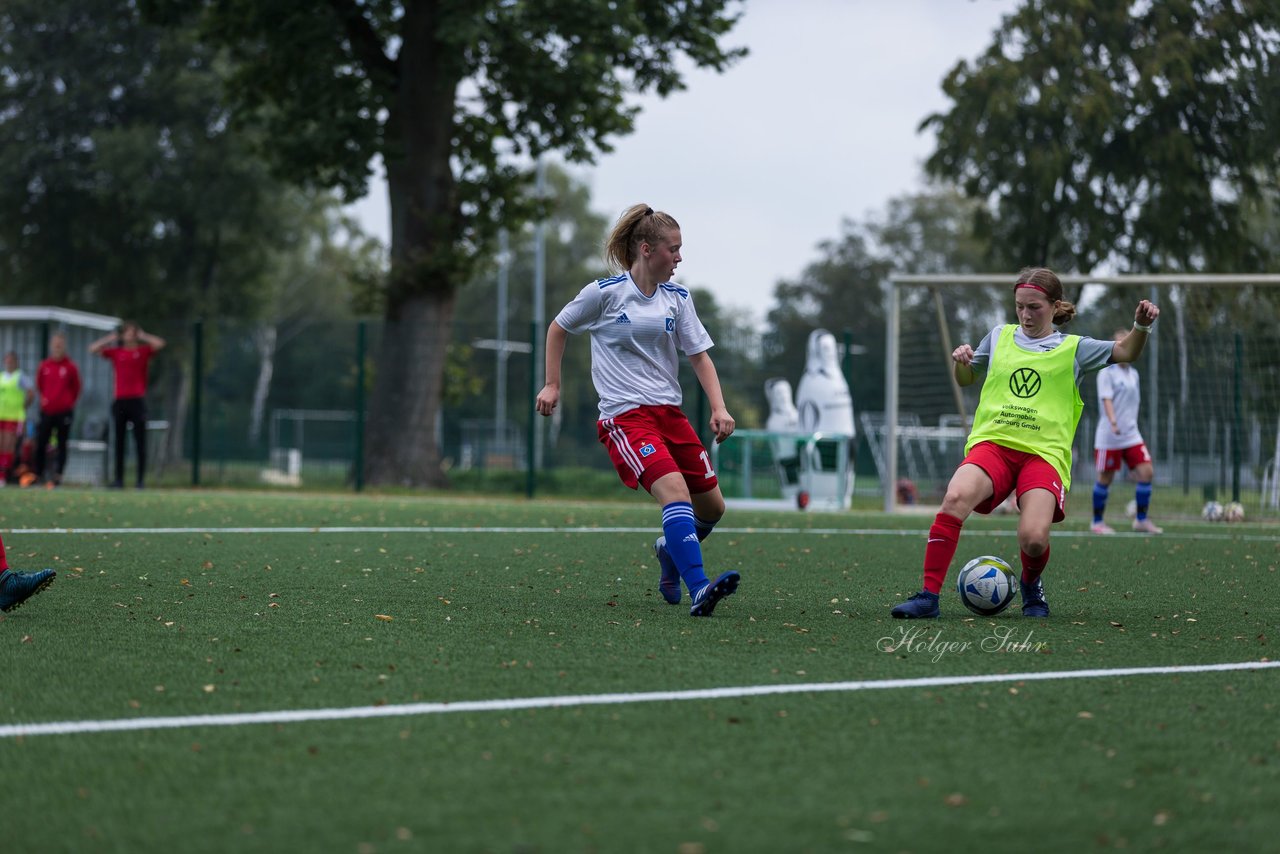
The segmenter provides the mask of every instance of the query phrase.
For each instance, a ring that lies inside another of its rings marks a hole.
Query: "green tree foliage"
[[[715,343],[710,353],[715,365],[727,407],[740,427],[763,428],[769,411],[764,393],[764,381],[773,374],[763,359],[762,339],[758,322],[748,309],[722,305],[711,291],[693,285],[691,289],[699,317]],[[697,421],[700,386],[686,360],[681,363],[681,380],[685,393],[684,408],[705,443],[713,440],[708,424],[709,410],[701,413],[702,418]]]
[[[275,189],[262,164],[230,129],[216,59],[183,29],[165,30],[142,24],[130,0],[7,0],[0,8],[0,193],[0,290],[8,302],[61,304],[80,309],[133,317],[181,346],[171,322],[191,316],[252,313],[268,262],[270,236],[277,217]]]
[[[877,254],[868,224],[845,221],[840,239],[824,241],[818,245],[820,259],[808,265],[797,280],[778,282],[774,292],[776,305],[767,315],[768,331],[766,350],[778,376],[788,379],[794,388],[805,369],[808,337],[816,328],[825,328],[843,342],[847,334],[852,342],[872,356],[853,366],[849,379],[855,410],[883,408],[883,360],[876,357],[883,352],[885,338],[884,283],[895,268],[892,260]]]
[[[350,328],[353,317],[353,289],[381,269],[384,254],[379,243],[363,234],[356,221],[342,214],[332,194],[317,195],[293,191],[286,193],[281,201],[285,212],[277,238],[281,244],[273,259],[260,317],[255,321],[250,335],[259,364],[250,414],[249,437],[251,447],[259,445],[268,401],[306,408],[311,386],[334,383],[330,372],[304,369],[285,377],[284,388],[273,389],[277,353],[282,349],[297,361],[299,355],[317,365],[334,365],[331,337],[336,329]],[[354,375],[344,401],[329,404],[344,407],[354,400]]]
[[[149,0],[148,9],[169,21],[196,11],[209,41],[231,48],[236,68],[235,101],[266,128],[269,154],[284,174],[361,196],[375,155],[386,164],[392,225],[391,266],[384,298],[386,325],[370,409],[367,473],[369,483],[442,483],[434,426],[443,390],[442,373],[458,287],[473,278],[501,226],[514,229],[536,206],[528,193],[527,157],[560,149],[570,161],[588,161],[609,147],[609,138],[631,131],[635,112],[627,95],[645,90],[665,94],[681,87],[680,59],[720,71],[741,53],[718,44],[734,23],[733,0],[491,0],[327,0]]]
[[[544,222],[546,295],[544,310],[547,323],[587,284],[608,274],[603,245],[616,213],[605,215],[592,210],[589,186],[556,164],[547,168],[547,214]],[[713,294],[694,285],[692,289],[699,316],[716,342],[712,352],[729,408],[741,426],[759,426],[763,376],[759,361],[759,334],[746,313],[721,307]],[[598,401],[591,378],[590,344],[586,336],[571,336],[561,365],[565,382],[553,429],[548,429],[548,461],[552,464],[606,464],[597,436]],[[527,224],[509,236],[508,300],[508,339],[523,344],[530,340],[534,306],[534,226]],[[497,270],[488,266],[458,294],[453,351],[472,341],[497,338]],[[489,350],[470,349],[470,374],[484,378],[483,394],[454,402],[445,411],[444,426],[450,440],[463,420],[493,418],[495,410],[493,379],[498,355]],[[522,436],[534,414],[529,385],[530,358],[524,353],[511,353],[508,357],[507,416]],[[686,412],[697,415],[698,382],[685,362],[682,368]]]
[[[989,49],[973,63],[960,62],[943,84],[952,109],[928,118],[923,126],[937,131],[938,147],[926,165],[931,174],[960,182],[971,195],[992,203],[992,213],[979,226],[991,239],[997,267],[1043,263],[1066,270],[1089,272],[1105,266],[1129,273],[1247,273],[1272,270],[1280,254],[1275,188],[1280,171],[1280,5],[1273,0],[1180,0],[1116,3],[1099,0],[1030,0],[1006,19]],[[1275,288],[1162,288],[1161,342],[1163,412],[1185,411],[1197,376],[1211,375],[1194,343],[1225,328],[1241,331],[1248,366],[1256,343],[1272,337],[1278,302]],[[1073,330],[1104,337],[1131,320],[1133,304],[1150,290],[1112,288],[1094,299]],[[1274,366],[1252,365],[1249,376],[1260,381]],[[1272,412],[1274,404],[1259,399],[1257,412]]]
[[[591,210],[589,188],[557,164],[546,168],[545,218],[543,222],[545,301],[542,311],[547,322],[588,282],[604,274],[602,247],[609,220]],[[443,418],[446,442],[452,444],[464,421],[494,418],[497,394],[505,394],[507,422],[523,437],[534,415],[530,389],[530,374],[535,359],[542,360],[543,353],[507,352],[506,389],[496,388],[500,355],[493,350],[470,348],[469,377],[481,379],[481,393],[462,398],[452,392],[458,378],[446,384],[446,396],[454,396]],[[596,403],[590,380],[590,347],[575,341],[566,348],[563,367],[567,380],[549,450],[552,462],[572,462],[594,452]],[[506,339],[522,346],[530,344],[535,313],[535,226],[525,221],[508,232],[507,268]],[[495,254],[458,293],[452,354],[479,339],[498,339],[499,254]]]
[[[818,244],[822,257],[808,266],[797,280],[780,282],[775,289],[776,307],[769,312],[765,355],[775,374],[796,383],[804,370],[808,335],[816,328],[827,328],[842,342],[847,334],[855,349],[849,378],[855,412],[883,410],[885,393],[884,356],[886,339],[885,288],[890,273],[962,273],[982,271],[989,248],[974,235],[974,222],[982,207],[952,188],[939,186],[922,193],[892,199],[884,215],[861,222],[846,221],[840,239]],[[991,293],[975,291],[962,297],[945,296],[941,310],[956,341],[980,339],[999,307]],[[938,312],[933,293],[921,289],[905,294],[904,311]]]
[[[1117,3],[1106,0],[1030,0],[1005,19],[992,44],[976,61],[958,63],[942,85],[953,107],[927,118],[921,127],[936,131],[939,145],[926,164],[931,175],[961,183],[970,196],[994,202],[993,212],[979,224],[990,237],[996,266],[1012,268],[1034,263],[1087,272],[1108,261],[1124,272],[1250,271],[1275,257],[1273,249],[1248,229],[1248,211],[1262,189],[1274,184],[1280,164],[1280,67],[1280,6],[1272,0],[1177,0]]]
[[[171,421],[163,457],[183,445],[191,389],[189,321],[196,318],[247,317],[270,314],[275,284],[296,233],[307,229],[301,208],[312,202],[286,192],[248,142],[248,129],[234,127],[225,100],[223,63],[185,27],[162,28],[142,22],[133,0],[9,0],[0,6],[0,214],[0,295],[11,304],[51,304],[134,318],[171,344],[154,368],[151,414]],[[210,362],[216,357],[220,339],[209,325],[206,351]]]
[[[333,195],[283,189],[274,201],[280,215],[270,236],[263,279],[255,295],[256,315],[212,317],[203,325],[204,351],[202,455],[207,459],[265,459],[273,409],[354,410],[357,380],[355,285],[383,268],[384,249],[343,212]],[[310,441],[320,430],[339,431],[335,424],[314,424],[305,431]],[[329,450],[336,458],[350,452],[352,442],[348,439]],[[292,444],[295,437],[291,426],[276,439]],[[349,424],[339,429],[350,433]]]

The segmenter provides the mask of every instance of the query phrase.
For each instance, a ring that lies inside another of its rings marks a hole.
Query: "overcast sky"
[[[687,90],[664,100],[644,97],[634,134],[616,141],[616,150],[591,169],[577,171],[592,187],[593,208],[612,219],[633,203],[642,201],[673,215],[681,224],[685,259],[676,274],[680,283],[712,290],[722,304],[764,314],[777,281],[795,277],[818,256],[817,243],[839,236],[843,219],[859,219],[885,211],[887,200],[922,188],[922,162],[933,149],[932,135],[916,133],[922,118],[949,106],[939,87],[944,76],[961,59],[972,59],[989,45],[1002,17],[1016,8],[1018,0],[748,0],[743,17],[724,44],[749,48],[751,54],[723,74],[695,71],[686,74]],[[369,197],[354,207],[368,232],[388,240],[385,185],[375,180]]]

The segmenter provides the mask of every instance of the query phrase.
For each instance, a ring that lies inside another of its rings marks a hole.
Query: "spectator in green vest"
[[[15,351],[10,350],[4,355],[3,370],[0,374],[0,486],[6,485],[13,467],[19,439],[23,431],[27,408],[35,397],[32,380],[20,371],[18,357]]]

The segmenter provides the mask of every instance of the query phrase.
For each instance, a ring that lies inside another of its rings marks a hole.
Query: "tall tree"
[[[277,203],[283,192],[245,140],[246,132],[232,128],[216,53],[198,43],[189,27],[162,28],[142,22],[135,0],[8,0],[0,5],[0,191],[0,295],[11,304],[50,304],[131,317],[172,344],[157,366],[153,411],[172,423],[159,462],[181,443],[192,379],[184,357],[190,340],[183,327],[189,318],[255,313],[283,212]]]
[[[130,316],[175,340],[169,321],[194,315],[249,312],[266,267],[276,190],[261,159],[253,157],[242,137],[229,131],[221,79],[211,53],[197,45],[188,29],[167,30],[143,24],[132,0],[6,0],[0,10],[0,168],[0,288],[9,302],[56,302],[82,309]]]
[[[609,138],[631,131],[636,108],[627,104],[628,94],[652,90],[664,96],[682,85],[679,60],[721,71],[742,52],[718,44],[735,22],[734,0],[333,0],[147,0],[148,8],[168,20],[198,10],[208,39],[231,48],[235,61],[238,105],[265,125],[274,161],[288,176],[342,189],[350,198],[364,194],[371,161],[380,154],[386,166],[391,216],[391,268],[385,292],[385,328],[370,407],[366,470],[369,483],[437,484],[443,482],[434,430],[457,287],[469,279],[502,225],[512,228],[531,213],[526,162],[545,151],[560,149],[571,162],[589,161],[609,147]]]
[[[1004,267],[1039,263],[1087,272],[1108,261],[1127,272],[1255,269],[1273,255],[1250,234],[1245,213],[1260,190],[1275,182],[1280,166],[1280,36],[1280,6],[1272,0],[1175,0],[1119,3],[1108,0],[1028,0],[1002,23],[992,45],[975,62],[960,62],[942,84],[952,108],[926,118],[922,127],[935,129],[939,144],[926,164],[930,174],[961,183],[970,195],[994,202],[993,215],[983,222]]]

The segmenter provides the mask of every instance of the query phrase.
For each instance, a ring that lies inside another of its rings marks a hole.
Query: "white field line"
[[[719,699],[796,694],[977,685],[996,683],[1166,675],[1272,669],[1280,666],[1280,662],[1259,661],[1198,665],[1101,669],[837,682],[746,686],[659,692],[580,695],[389,705],[385,706],[287,710],[250,713],[72,721],[0,725],[0,739],[33,736],[208,727],[415,716],[465,712],[480,712]]]
[[[274,527],[123,527],[101,528],[22,528],[0,529],[0,534],[30,536],[53,535],[167,535],[300,534],[543,534],[609,534],[628,533],[652,535],[657,526],[576,527],[432,526],[278,526]],[[926,535],[928,529],[788,528],[743,528],[717,527],[717,534],[733,534],[918,537]],[[1184,538],[1208,540],[1278,542],[1280,538],[1280,529],[1274,535],[1213,533],[1193,531],[1164,533],[1159,539],[1167,540]],[[1088,531],[1054,531],[1054,537],[1099,538]],[[1107,539],[1140,538],[1152,539],[1148,534],[1119,532]],[[987,535],[1013,535],[1015,531],[971,529],[971,533]]]

